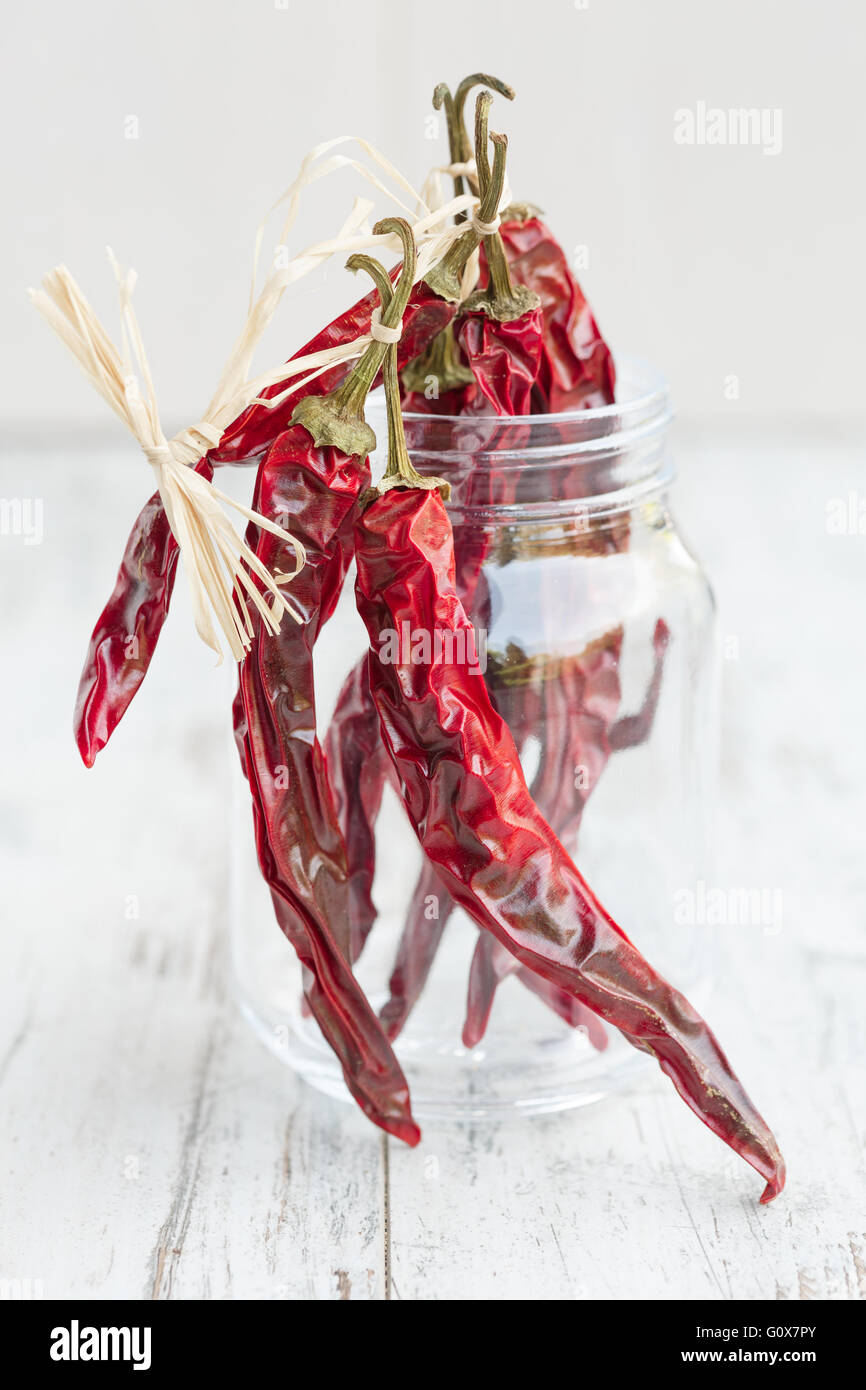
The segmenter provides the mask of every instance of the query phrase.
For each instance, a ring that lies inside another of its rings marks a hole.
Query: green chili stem
[[[446,502],[450,496],[450,485],[441,478],[423,476],[415,468],[410,459],[406,442],[400,399],[400,391],[396,345],[390,345],[386,354],[383,369],[383,381],[387,411],[388,455],[385,473],[380,482],[372,491],[379,495],[398,487],[428,490],[438,489]]]
[[[482,312],[500,322],[513,321],[540,304],[539,296],[525,287],[513,283],[499,230],[483,238],[489,274],[488,286],[469,297],[464,306],[465,312]],[[494,222],[501,198],[507,148],[507,136],[489,130],[489,108],[492,99],[489,92],[481,92],[476,103],[475,152],[481,195],[478,217],[482,222]],[[491,172],[488,151],[489,140],[494,145],[493,168]]]
[[[386,357],[389,345],[374,339],[368,346],[346,379],[327,396],[308,396],[299,402],[292,416],[292,423],[300,424],[308,431],[318,447],[331,445],[349,455],[367,456],[376,445],[375,434],[365,420],[363,410],[366,398]],[[392,288],[390,278],[382,266],[368,257],[351,256],[346,266],[351,269],[362,268],[371,273],[382,300],[381,324],[385,327],[398,327],[406,308],[414,283],[416,264],[416,249],[412,228],[403,218],[388,218],[377,223],[373,230],[376,235],[395,233],[403,244],[403,265],[397,284]],[[388,298],[383,294],[386,283]]]
[[[459,302],[463,275],[470,256],[482,242],[482,236],[472,224],[449,249],[444,258],[426,277],[426,283],[435,293],[451,302]],[[487,124],[489,109],[493,99],[491,93],[485,91],[479,94],[476,105],[476,130],[480,119],[483,125],[483,141],[478,141],[479,149],[483,143],[483,154],[479,162],[479,172],[483,166],[485,171],[478,216],[483,223],[493,221],[502,197],[505,173],[505,148],[498,158],[495,146],[493,169],[491,173],[487,152]]]
[[[375,224],[374,235],[396,233],[403,243],[403,266],[396,288],[392,290],[390,278],[382,266],[371,257],[363,257],[364,265],[376,283],[382,305],[381,322],[384,327],[397,327],[405,311],[414,283],[416,260],[416,248],[412,229],[404,219],[388,218]],[[367,348],[348,378],[331,396],[339,407],[360,409],[387,354],[388,345],[374,340]],[[352,269],[354,257],[350,257],[346,267]],[[388,286],[388,297],[383,293],[385,282]]]
[[[395,487],[410,487],[431,490],[438,487],[446,501],[450,494],[450,486],[441,479],[424,477],[412,466],[406,443],[401,410],[397,343],[384,346],[383,381],[387,412],[388,447],[386,470],[380,483],[368,495],[379,495]],[[414,277],[414,241],[411,253],[407,252],[402,275],[395,288],[381,263],[366,254],[356,253],[348,259],[346,267],[353,271],[364,270],[373,280],[381,300],[381,323],[394,328],[399,321],[394,308],[400,304],[403,279]],[[374,229],[377,233],[386,230],[397,230],[398,219],[389,219]]]
[[[514,289],[501,237],[498,232],[484,238],[485,250],[493,297],[496,301],[503,301],[513,299]]]
[[[440,395],[464,385],[472,384],[475,379],[471,371],[464,361],[455,335],[453,321],[440,331],[425,352],[405,366],[402,373],[402,384],[405,391],[424,393],[430,378],[434,378]]]
[[[450,162],[454,164],[462,161],[462,131],[456,119],[454,101],[449,88],[444,83],[440,83],[433,92],[433,105],[436,110],[444,109],[449,147]],[[455,198],[461,197],[465,190],[462,175],[452,174]],[[458,214],[456,220],[464,220],[466,214]]]
[[[476,73],[464,79],[459,85],[453,98],[455,125],[459,133],[459,140],[456,154],[452,151],[452,162],[468,162],[472,156],[472,145],[464,122],[464,109],[467,96],[474,86],[481,85],[494,91],[510,100],[514,100],[515,92],[508,84],[490,75],[482,73]]]
[[[392,301],[394,289],[391,277],[379,261],[365,253],[354,253],[346,260],[346,268],[352,272],[363,271],[368,274],[373,281],[379,294],[382,309],[383,319]]]
[[[380,495],[394,487],[415,487],[430,490],[438,486],[445,500],[450,496],[450,486],[437,478],[426,478],[419,474],[411,462],[406,441],[401,407],[397,347],[395,343],[387,347],[383,367],[383,384],[385,397],[388,439],[388,450],[385,474],[375,491]],[[383,305],[387,311],[393,291],[387,276],[383,280],[373,269],[374,264],[364,266],[376,281]],[[364,257],[365,262],[372,259]]]
[[[475,86],[482,85],[489,88],[510,100],[514,99],[515,92],[506,82],[484,73],[475,73],[462,80],[453,96],[445,83],[440,83],[433,92],[433,105],[436,110],[444,109],[449,147],[450,162],[454,164],[470,162],[472,156],[472,145],[465,127],[464,110],[467,97]],[[463,176],[459,174],[452,174],[455,198],[460,198],[464,194],[466,187]],[[455,222],[467,221],[467,212],[456,213]],[[474,191],[478,188],[478,179],[468,176]]]

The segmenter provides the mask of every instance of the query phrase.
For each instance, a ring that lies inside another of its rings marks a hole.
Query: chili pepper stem
[[[466,312],[481,312],[500,322],[509,322],[520,318],[540,304],[539,295],[524,286],[513,284],[501,239],[498,232],[484,239],[489,275],[488,286],[468,297],[464,307]]]
[[[327,396],[308,396],[299,402],[292,415],[292,423],[300,425],[308,431],[317,447],[334,446],[347,455],[367,456],[376,446],[376,435],[364,418],[364,403],[386,357],[388,344],[374,340],[368,346],[344,382]],[[414,235],[409,224],[403,219],[387,218],[376,224],[374,231],[376,235],[395,233],[401,238],[404,253],[402,273],[393,292],[386,272],[381,268],[384,279],[388,282],[389,299],[382,298],[382,326],[390,329],[399,326],[414,284],[416,257]],[[351,257],[349,269],[360,268],[360,258]]]
[[[423,393],[430,377],[435,378],[440,394],[472,384],[475,379],[470,368],[463,362],[452,324],[448,324],[435,338],[425,353],[416,358],[403,369],[402,377],[405,391]]]
[[[483,237],[489,273],[488,285],[468,298],[463,306],[466,313],[483,313],[500,322],[508,322],[519,318],[540,304],[540,296],[523,286],[513,284],[499,230]],[[503,134],[489,131],[489,109],[492,99],[489,92],[481,92],[476,103],[475,154],[482,200],[477,219],[483,222],[493,222],[497,217],[502,188],[508,141]],[[488,153],[489,140],[494,144],[493,168],[491,172]],[[494,198],[489,195],[498,185],[498,192]]]
[[[432,268],[426,277],[426,283],[433,292],[450,303],[458,303],[460,299],[463,274],[470,257],[481,243],[482,238],[472,225],[467,224],[465,232],[457,239],[440,262]]]
[[[449,147],[450,160],[452,164],[463,161],[461,131],[456,119],[454,99],[447,85],[441,82],[435,89],[433,95],[433,106],[435,110],[444,109]],[[465,190],[462,175],[454,173],[452,177],[455,198],[461,197]],[[457,221],[465,220],[465,212],[456,216]]]
[[[438,478],[425,478],[415,470],[408,455],[401,413],[397,347],[395,343],[386,345],[383,366],[383,383],[387,409],[388,459],[385,475],[378,485],[368,490],[363,500],[379,495],[395,487],[415,487],[428,490],[438,487],[445,501],[450,495],[450,485]],[[403,270],[395,288],[383,266],[372,257],[359,253],[349,258],[346,267],[353,271],[364,270],[373,278],[381,300],[382,324],[397,326],[400,315],[395,314],[394,306],[404,302],[405,286],[412,286],[415,268],[415,250],[410,225],[400,219],[387,219],[376,226],[374,232],[395,231],[404,239],[405,253]]]
[[[451,491],[450,483],[438,477],[421,475],[415,468],[410,459],[406,442],[401,409],[396,345],[388,347],[383,370],[383,380],[387,412],[388,446],[388,459],[385,473],[382,479],[368,491],[371,499],[395,488],[419,489],[431,491],[438,490],[444,502],[449,500]]]
[[[468,162],[472,155],[472,145],[464,121],[464,110],[466,99],[472,88],[479,85],[488,88],[509,100],[513,100],[515,96],[514,89],[507,83],[491,75],[483,73],[475,73],[460,81],[453,98],[453,106],[454,122],[457,133],[457,140],[452,149],[452,160]]]
[[[448,251],[443,259],[426,277],[426,283],[435,293],[451,302],[460,302],[462,278],[469,257],[481,243],[482,237],[473,223]],[[483,157],[478,159],[480,178],[483,160],[484,176],[477,217],[482,223],[490,222],[496,217],[504,186],[505,166],[505,149],[497,159],[495,151],[493,171],[490,172],[486,149],[487,145],[488,113],[493,98],[489,90],[479,94],[476,105],[476,126],[481,121],[484,133]]]
[[[466,99],[473,87],[481,85],[492,89],[509,100],[514,100],[515,92],[506,82],[484,73],[474,73],[462,80],[453,96],[445,83],[440,83],[433,93],[433,105],[436,110],[444,108],[446,119],[451,164],[468,163],[472,155],[471,143],[465,128],[463,113]],[[452,174],[455,198],[461,197],[465,191],[464,180],[462,174]],[[467,180],[472,188],[477,191],[477,177],[469,174]],[[457,213],[455,220],[459,222],[467,220],[467,213]]]

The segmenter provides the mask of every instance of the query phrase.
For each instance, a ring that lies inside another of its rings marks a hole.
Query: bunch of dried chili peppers
[[[249,405],[194,466],[208,480],[216,465],[256,458],[255,508],[246,536],[257,574],[284,575],[302,544],[306,561],[290,588],[294,620],[272,625],[252,611],[234,707],[234,733],[252,801],[256,848],[279,926],[302,962],[305,1006],[340,1061],[349,1091],[373,1122],[412,1145],[419,1140],[407,1083],[393,1046],[424,988],[453,905],[460,906],[480,931],[469,978],[464,1043],[471,1048],[484,1034],[499,983],[512,973],[560,1017],[603,1049],[610,1026],[657,1061],[691,1109],[765,1178],[764,1202],[784,1186],[784,1165],[775,1140],[740,1084],[712,1032],[686,999],[661,978],[598,901],[562,843],[574,845],[584,808],[613,754],[648,737],[661,691],[669,632],[661,617],[654,632],[652,676],[640,710],[622,715],[619,667],[624,632],[617,627],[579,653],[550,664],[510,647],[479,677],[474,641],[489,614],[488,534],[448,518],[448,483],[415,470],[403,428],[403,410],[487,419],[487,450],[495,453],[497,419],[593,408],[614,403],[614,361],[559,243],[530,205],[503,206],[507,141],[487,126],[493,90],[510,99],[510,87],[487,74],[473,74],[454,91],[438,87],[433,102],[446,112],[457,213],[448,251],[419,278],[414,227],[402,218],[384,219],[373,233],[400,239],[403,260],[390,272],[368,254],[353,254],[348,268],[370,275],[374,288],[300,351],[305,357],[370,336],[351,371],[342,363]],[[169,609],[179,543],[157,493],[135,522],[112,596],[94,630],[76,705],[75,738],[88,766],[111,736],[144,678]],[[353,972],[377,919],[373,896],[376,819],[389,780],[396,789],[425,856],[392,965],[388,1000],[377,1017]],[[315,643],[336,605],[354,560],[356,605],[369,637],[369,650],[345,681],[330,725],[320,742],[313,671]],[[372,483],[367,459],[376,441],[364,418],[364,398],[381,380],[387,405],[388,454],[385,475]],[[495,505],[520,503],[520,474],[493,470],[468,483],[471,499]],[[383,657],[383,635],[406,630],[453,637],[424,649]],[[585,553],[629,547],[628,525],[582,536]],[[541,747],[537,768],[528,786],[520,755],[533,739]],[[462,118],[468,93],[479,85],[472,142]],[[431,891],[438,896],[439,914],[432,921],[423,909]]]

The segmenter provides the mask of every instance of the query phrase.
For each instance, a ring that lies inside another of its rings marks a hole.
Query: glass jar
[[[671,409],[666,383],[643,362],[620,362],[617,404],[603,409],[511,419],[406,415],[406,435],[415,467],[450,480],[460,588],[479,635],[478,653],[492,697],[512,727],[533,795],[600,899],[655,967],[701,1006],[710,975],[705,935],[683,926],[676,896],[700,881],[710,881],[717,719],[717,666],[713,598],[707,579],[677,530],[667,499],[673,475],[668,446]],[[524,971],[505,975],[495,992],[485,1032],[477,1008],[464,1041],[467,987],[479,933],[472,921],[420,878],[422,854],[395,792],[386,784],[376,826],[375,923],[355,970],[374,1007],[395,1017],[390,980],[404,931],[415,941],[409,959],[415,989],[430,971],[394,1045],[411,1086],[415,1116],[485,1116],[512,1109],[541,1113],[588,1103],[609,1094],[647,1060],[619,1035],[586,1015],[564,1019]],[[301,1005],[301,969],[275,923],[253,850],[248,789],[234,770],[231,915],[234,984],[242,1010],[267,1046],[320,1090],[348,1100],[339,1066]],[[367,644],[349,583],[317,647],[317,704],[322,738],[343,681]],[[380,441],[386,439],[383,404],[373,398],[366,413]],[[374,473],[384,467],[383,449],[372,460]]]

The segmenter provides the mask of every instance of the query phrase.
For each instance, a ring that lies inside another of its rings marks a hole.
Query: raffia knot
[[[280,586],[295,576],[306,561],[303,546],[282,527],[223,493],[193,466],[220,441],[225,424],[237,414],[239,378],[244,378],[244,355],[262,325],[251,317],[231,358],[205,418],[169,441],[163,435],[151,376],[131,298],[135,283],[134,273],[123,271],[109,252],[119,289],[123,335],[121,350],[114,345],[68,270],[60,266],[44,277],[42,290],[32,294],[37,307],[74,355],[91,382],[131,432],[154,471],[168,523],[182,553],[191,591],[195,625],[200,636],[222,659],[217,624],[238,661],[251,646],[255,633],[250,607],[255,609],[265,630],[276,633],[286,612],[297,621],[303,620]],[[275,579],[232,524],[226,512],[233,511],[277,538],[294,553],[295,569]]]
[[[493,220],[488,222],[482,220],[478,215],[477,211],[473,213],[472,222],[473,227],[478,234],[483,237],[495,235],[501,227],[501,219],[497,213]]]
[[[153,445],[141,444],[142,451],[149,462],[158,472],[165,467],[175,465],[177,461],[171,445],[166,441]]]
[[[400,342],[403,331],[403,321],[392,327],[381,324],[381,307],[377,306],[373,311],[371,316],[370,335],[376,341],[384,344],[393,345]]]

